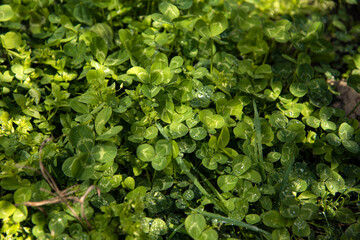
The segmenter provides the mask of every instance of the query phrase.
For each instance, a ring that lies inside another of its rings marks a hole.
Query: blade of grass
[[[178,154],[180,155],[176,158],[176,160],[180,168],[188,177],[200,191],[202,194],[209,198],[212,203],[219,209],[225,213],[227,213],[228,212],[225,206],[223,206],[223,204],[211,196],[205,189],[201,184],[197,178],[192,174],[186,165],[182,158],[182,154]]]
[[[262,149],[261,136],[261,126],[260,119],[255,100],[253,98],[254,117],[255,136],[254,153],[255,151],[254,156],[259,168],[261,176],[264,181],[266,180],[266,176],[264,168],[263,153]]]
[[[205,211],[201,211],[191,208],[189,208],[193,211],[208,217],[222,221],[227,224],[232,224],[241,227],[243,227],[252,231],[263,234],[267,239],[271,240],[272,238],[271,233],[268,232],[262,229],[250,224],[244,222],[239,220],[233,219],[216,214],[210,213]]]
[[[195,168],[194,167],[194,172],[195,170],[198,175],[199,175],[201,179],[206,182],[208,186],[213,192],[220,200],[225,206],[225,201],[226,201],[223,197],[219,192],[207,178],[199,171]],[[224,213],[229,214],[229,212],[227,211]]]

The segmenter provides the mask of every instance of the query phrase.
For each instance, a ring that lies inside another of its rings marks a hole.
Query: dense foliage
[[[359,166],[360,129],[358,120],[348,118],[343,110],[330,107],[336,92],[327,80],[348,79],[348,85],[360,93],[360,23],[357,15],[360,10],[357,0],[337,1],[314,1],[288,0],[284,6],[280,0],[170,0],[166,1],[74,0],[3,0],[0,9],[0,84],[1,88],[0,113],[0,218],[1,224],[0,239],[284,239],[360,239]]]

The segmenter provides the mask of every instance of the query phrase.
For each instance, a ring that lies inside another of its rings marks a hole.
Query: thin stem
[[[184,223],[181,224],[175,229],[174,230],[169,237],[168,240],[171,240],[174,235],[182,228],[184,227]]]
[[[360,100],[356,105],[349,113],[347,116],[349,119],[349,117],[357,108],[360,104]]]

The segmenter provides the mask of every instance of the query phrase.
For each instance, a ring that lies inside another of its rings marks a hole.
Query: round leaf
[[[77,126],[72,128],[70,131],[69,135],[69,139],[72,145],[77,149],[83,152],[90,152],[93,147],[95,143],[95,135],[94,133],[89,127],[81,125],[82,126]]]
[[[221,14],[217,14],[211,19],[210,28],[211,37],[213,37],[219,35],[223,32],[228,28],[228,22],[225,16]]]
[[[297,82],[295,82],[290,85],[290,92],[296,97],[302,97],[306,95],[308,91],[308,90],[307,86],[303,83]]]
[[[342,143],[343,145],[349,152],[354,153],[358,153],[360,150],[358,143],[354,141],[350,140],[342,140]]]
[[[167,17],[172,20],[173,19],[179,17],[180,13],[177,7],[174,5],[166,1],[164,1],[159,4],[159,9],[161,13]]]
[[[158,155],[158,153],[152,160],[151,164],[154,169],[158,171],[160,171],[166,168],[167,164],[167,160],[166,156],[162,155]]]
[[[248,156],[244,155],[239,155],[234,158],[232,166],[233,172],[234,175],[239,176],[245,173],[250,168],[252,163],[250,158]]]
[[[204,38],[210,38],[211,36],[211,35],[209,27],[204,20],[200,19],[195,23],[195,26],[194,26],[197,32]]]
[[[26,206],[24,205],[19,205],[17,209],[15,211],[12,216],[13,221],[18,223],[23,221],[26,220],[26,219],[28,215],[28,211]]]
[[[349,224],[356,222],[356,218],[355,214],[348,208],[342,207],[338,209],[337,209],[335,213],[335,216],[338,221],[342,223]]]
[[[252,224],[256,224],[260,222],[261,221],[261,217],[257,214],[250,214],[246,215],[245,219],[247,223]]]
[[[270,211],[263,213],[261,216],[263,220],[263,222],[266,226],[274,228],[282,228],[286,226],[287,221],[278,211],[274,210],[270,210]]]
[[[294,223],[292,227],[292,229],[295,235],[297,235],[299,237],[307,237],[309,236],[311,231],[310,228],[309,224],[304,220],[301,218],[297,218]]]
[[[203,231],[198,239],[199,240],[217,240],[218,238],[218,234],[216,230],[212,229],[208,229],[204,231]]]
[[[310,220],[315,219],[318,215],[318,208],[315,204],[311,203],[305,203],[305,204],[301,206],[300,215],[301,218],[305,220]]]
[[[354,131],[354,130],[352,126],[351,126],[347,123],[342,123],[339,128],[338,132],[339,134],[339,138],[340,136],[341,140],[347,140],[351,139],[352,135],[353,137]]]
[[[272,238],[278,240],[290,240],[290,235],[287,229],[285,228],[281,228],[279,229],[275,229],[272,233]]]
[[[9,217],[16,211],[16,207],[11,203],[7,201],[0,201],[0,219],[3,219]]]
[[[50,219],[48,225],[50,232],[54,235],[58,235],[62,233],[65,230],[67,222],[66,218],[63,217],[58,215]]]
[[[158,218],[157,218],[155,219],[154,219],[151,225],[150,229],[150,233],[152,234],[159,235],[163,235],[167,233],[168,228],[166,224],[162,219]]]
[[[220,175],[222,176],[218,177],[217,182],[218,185],[223,192],[227,192],[233,190],[235,187],[237,183],[238,179],[238,177],[231,175]]]
[[[190,214],[185,220],[185,227],[188,233],[192,238],[197,239],[199,238],[201,234],[204,230],[206,225],[206,221],[203,215],[197,214]]]
[[[207,130],[206,132],[205,128],[201,127],[196,127],[198,128],[194,128],[190,129],[189,134],[192,139],[199,141],[204,139],[207,135]]]
[[[150,162],[156,156],[154,147],[148,144],[141,144],[143,145],[139,145],[136,152],[137,157],[142,161],[146,162]]]
[[[117,149],[115,145],[111,142],[106,142],[108,143],[99,144],[94,147],[91,152],[91,154],[95,160],[101,163],[108,163],[113,161],[117,153]]]
[[[281,215],[287,218],[295,218],[299,216],[300,210],[298,202],[295,199],[291,198],[287,198],[282,201],[281,205],[279,210]]]
[[[14,196],[14,201],[16,204],[28,201],[30,200],[32,195],[32,191],[30,187],[21,187],[15,191]]]
[[[6,4],[0,6],[0,22],[9,21],[14,15],[14,13],[10,5]]]

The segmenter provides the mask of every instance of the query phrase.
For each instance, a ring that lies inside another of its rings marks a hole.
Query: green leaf
[[[153,183],[153,190],[158,190],[163,191],[169,189],[172,185],[173,187],[174,181],[173,177],[166,175],[165,176],[158,178],[155,179]]]
[[[217,240],[218,238],[218,234],[216,230],[212,229],[206,229],[206,230],[202,232],[198,239],[199,240]]]
[[[97,134],[100,135],[102,134],[105,127],[105,125],[109,120],[112,114],[112,108],[110,107],[104,107],[97,115],[96,119],[95,120],[95,129]]]
[[[308,89],[306,85],[306,84],[298,82],[293,82],[290,86],[290,92],[296,97],[302,97],[306,95],[308,91]]]
[[[293,198],[287,198],[282,201],[282,202],[279,210],[281,215],[287,218],[295,218],[299,216],[300,210],[298,202]]]
[[[61,215],[59,214],[52,218],[51,218],[48,224],[49,229],[52,234],[54,235],[58,235],[62,233],[65,229],[67,224],[67,219]]]
[[[319,119],[313,116],[310,116],[306,118],[306,124],[311,127],[314,128],[318,128],[320,126],[321,122]]]
[[[135,182],[134,178],[129,176],[130,177],[125,178],[123,182],[124,186],[128,189],[133,190],[135,189]]]
[[[299,237],[307,237],[309,236],[311,232],[309,224],[304,220],[301,218],[297,218],[292,226],[292,229],[295,235]]]
[[[94,159],[89,153],[85,152],[82,152],[78,154],[65,160],[65,161],[62,166],[62,170],[66,176],[76,178],[80,180],[86,180],[92,177],[93,174],[95,170],[94,169],[95,160]]]
[[[281,228],[273,230],[272,235],[272,239],[283,240],[291,240],[290,235],[287,229],[285,228]]]
[[[341,144],[341,140],[337,135],[333,133],[330,133],[326,135],[326,141],[330,144],[336,147],[340,146]]]
[[[145,96],[149,98],[153,98],[154,97],[160,92],[161,88],[156,86],[154,86],[147,84],[143,84],[141,88],[142,92],[144,95]]]
[[[196,30],[200,35],[201,36],[206,39],[211,37],[211,33],[209,27],[204,20],[200,19],[199,19],[195,24],[194,26]]]
[[[18,49],[21,47],[22,43],[22,38],[20,34],[15,32],[10,31],[5,34],[6,35],[1,36],[2,43],[4,47],[4,48],[9,49],[14,49],[14,48]]]
[[[167,158],[166,156],[160,154],[156,154],[154,158],[152,159],[151,164],[154,169],[158,171],[164,170],[166,167],[168,163]]]
[[[222,175],[218,177],[217,182],[218,185],[223,192],[227,192],[233,190],[235,187],[237,183],[238,179],[236,176],[230,175]]]
[[[104,65],[109,66],[117,66],[122,64],[128,60],[129,60],[129,53],[127,51],[123,50],[120,50],[113,53],[107,57],[105,63],[104,61]]]
[[[137,147],[136,154],[139,159],[144,162],[151,162],[152,160],[155,156],[156,155],[154,147],[148,144],[142,144]]]
[[[167,156],[172,154],[172,146],[170,141],[165,139],[161,139],[157,141],[155,145],[155,151],[157,155]]]
[[[203,231],[204,231],[206,225],[206,221],[203,215],[197,214],[192,214],[188,216],[187,217],[185,220],[185,226],[186,230],[191,237],[195,239],[198,239]]]
[[[360,93],[360,75],[352,75],[348,78],[347,85],[354,89],[357,93]]]
[[[71,98],[70,104],[71,108],[75,111],[82,114],[88,114],[89,112],[89,106],[86,104],[78,101],[77,99],[73,98],[72,100]]]
[[[157,219],[154,219],[151,225],[150,230],[150,234],[159,235],[165,235],[167,233],[168,229],[167,225],[165,221],[159,218],[155,218]]]
[[[26,220],[28,216],[28,211],[26,206],[24,205],[19,205],[15,211],[12,216],[13,221],[17,223],[21,222]]]
[[[89,127],[80,125],[82,126],[77,126],[72,128],[70,131],[69,135],[69,139],[71,143],[74,147],[80,151],[85,152],[90,152],[93,147],[95,143],[95,135],[94,133]]]
[[[127,74],[132,75],[136,75],[138,79],[141,83],[150,83],[150,78],[148,73],[144,68],[140,67],[131,67],[127,72]]]
[[[17,204],[29,201],[31,199],[32,193],[32,189],[29,187],[21,187],[17,189],[14,194],[14,202]]]
[[[108,47],[104,39],[100,37],[95,37],[94,39],[93,37],[91,44],[90,43],[90,48],[92,53],[99,62],[101,64],[103,64],[105,61],[107,55],[108,49]]]
[[[201,127],[196,127],[198,128],[194,128],[190,129],[189,134],[192,139],[199,141],[203,140],[207,135],[207,132],[205,128]]]
[[[297,73],[296,71],[299,80],[300,80],[301,83],[305,84],[309,82],[312,79],[314,75],[314,71],[310,64],[306,63],[302,64],[300,64],[297,69]]]
[[[184,61],[182,57],[178,56],[176,56],[172,58],[170,62],[170,67],[169,65],[170,69],[174,70],[172,69],[175,69],[180,68],[183,64]]]
[[[260,173],[256,171],[251,169],[240,176],[242,179],[246,179],[254,183],[260,183],[262,180]]]
[[[164,1],[159,4],[159,9],[161,13],[167,17],[172,20],[175,18],[179,17],[180,13],[178,9],[175,5],[172,4],[167,2],[168,1]]]
[[[14,16],[14,12],[11,7],[11,6],[7,4],[4,4],[0,6],[0,22],[3,22],[8,21]]]
[[[175,123],[170,124],[169,131],[170,129],[170,134],[172,135],[173,139],[178,138],[185,136],[188,132],[189,130],[187,126],[185,124],[181,123],[173,122]]]
[[[356,218],[355,214],[348,208],[342,207],[338,209],[337,209],[335,213],[335,217],[339,222],[347,224],[355,223],[356,222]]]
[[[217,140],[217,146],[220,150],[221,149],[225,148],[228,144],[230,140],[230,135],[229,131],[227,127],[223,127]]]
[[[7,201],[0,201],[0,219],[4,219],[9,217],[16,211],[16,207],[11,203]]]
[[[103,141],[108,140],[112,137],[116,135],[123,130],[123,126],[114,126],[104,133],[96,138],[97,141]]]
[[[246,215],[245,219],[247,223],[252,224],[256,224],[260,222],[261,221],[261,217],[257,214],[250,214]]]
[[[93,148],[91,152],[91,156],[97,161],[101,163],[108,163],[113,161],[117,153],[117,149],[114,143],[110,142],[105,142],[107,143],[98,144],[94,147]]]
[[[244,155],[237,155],[233,161],[232,165],[233,173],[236,176],[240,176],[246,172],[250,168],[252,163],[250,158],[248,156]]]
[[[73,14],[76,20],[82,23],[84,23],[90,26],[94,23],[93,22],[91,16],[87,7],[86,7],[82,4],[77,4],[74,9],[73,12]]]
[[[261,215],[264,224],[269,227],[274,228],[281,228],[286,227],[287,220],[277,211],[275,210],[271,210],[261,214]]]
[[[354,130],[352,126],[351,126],[347,123],[342,123],[339,128],[338,131],[339,136],[341,139],[342,140],[347,140],[351,139],[352,135],[353,137],[354,131]]]
[[[228,22],[225,16],[221,14],[217,14],[211,19],[210,26],[210,31],[211,37],[214,37],[221,34],[222,33],[228,28]]]
[[[151,126],[147,128],[145,132],[144,137],[146,139],[151,139],[155,138],[158,134],[158,130],[155,126]]]
[[[288,121],[289,121],[287,117],[285,117],[283,113],[279,111],[274,111],[270,117],[269,121],[271,125],[277,128],[286,128]]]
[[[360,150],[360,148],[357,142],[350,140],[342,140],[342,143],[343,145],[349,152],[354,153],[358,153]]]
[[[309,220],[316,219],[318,217],[318,213],[319,209],[318,208],[315,204],[311,203],[305,203],[305,204],[301,206],[300,214],[300,218],[304,219],[305,220]]]

